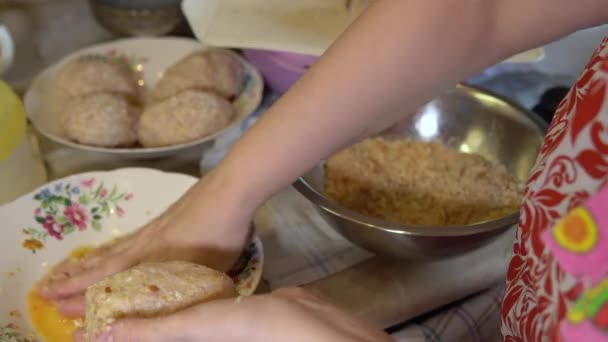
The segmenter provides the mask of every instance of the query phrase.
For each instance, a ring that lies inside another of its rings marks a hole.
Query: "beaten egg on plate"
[[[80,327],[83,326],[83,318],[71,318],[63,316],[57,309],[53,303],[39,296],[33,289],[27,298],[29,316],[32,324],[37,334],[46,342],[71,342],[73,333]],[[83,257],[95,250],[91,247],[80,247],[73,251],[70,256],[78,259]]]

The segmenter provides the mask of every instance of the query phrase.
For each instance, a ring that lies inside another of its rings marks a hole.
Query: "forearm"
[[[381,130],[402,116],[415,110],[438,93],[461,80],[510,55],[541,44],[580,28],[590,21],[557,24],[546,16],[563,16],[566,12],[563,4],[561,10],[545,9],[536,4],[561,3],[566,0],[544,1],[503,0],[429,1],[377,0],[375,4],[348,29],[294,87],[269,109],[262,119],[237,142],[215,173],[226,182],[243,190],[244,201],[257,207],[272,194],[287,185],[319,161],[345,146]],[[582,0],[590,3],[597,0]]]

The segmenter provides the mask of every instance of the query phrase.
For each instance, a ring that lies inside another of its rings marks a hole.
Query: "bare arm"
[[[459,0],[377,0],[333,45],[290,91],[271,107],[261,120],[239,140],[213,175],[223,183],[233,185],[239,201],[248,207],[261,205],[268,197],[314,166],[317,162],[350,143],[379,131],[397,120],[400,113],[411,112],[440,92],[488,66],[519,52],[541,45],[580,29],[608,22],[608,8],[603,0]],[[245,183],[242,176],[245,171],[250,175]]]

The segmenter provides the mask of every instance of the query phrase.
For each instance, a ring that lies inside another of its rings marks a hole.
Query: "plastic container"
[[[258,68],[262,74],[268,86],[276,92],[283,93],[287,91],[319,57],[316,56],[294,53],[265,50],[245,49],[243,53],[246,59]]]
[[[35,189],[47,181],[46,171],[36,143],[35,137],[28,135],[26,118],[21,101],[18,97],[4,82],[0,81],[0,205],[9,202]]]

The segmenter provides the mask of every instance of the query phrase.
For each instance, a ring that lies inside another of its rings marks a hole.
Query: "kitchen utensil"
[[[453,148],[464,152],[477,153],[491,162],[502,164],[521,181],[525,182],[534,163],[543,140],[546,123],[535,114],[490,93],[469,86],[461,85],[432,100],[416,114],[406,118],[401,135],[420,140],[438,140]],[[422,226],[398,224],[369,217],[340,206],[324,195],[323,162],[296,181],[295,188],[311,201],[332,227],[352,242],[377,254],[406,259],[444,257],[462,253],[489,243],[506,229],[517,223],[519,215],[515,212],[491,221],[467,225],[451,226]]]

